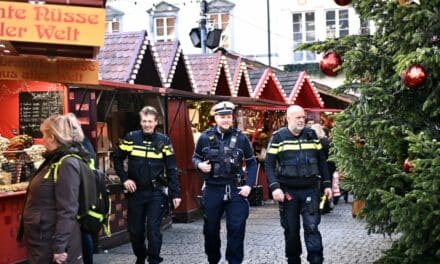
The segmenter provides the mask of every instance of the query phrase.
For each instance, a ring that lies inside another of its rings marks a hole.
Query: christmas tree
[[[342,92],[354,91],[360,94],[359,99],[343,112],[336,116],[333,141],[334,147],[332,157],[345,177],[345,185],[354,192],[356,199],[365,200],[364,216],[368,224],[368,231],[392,235],[395,239],[392,247],[377,263],[440,263],[440,53],[438,48],[440,41],[440,0],[354,0],[350,3],[364,20],[373,20],[378,29],[374,35],[354,35],[303,46],[300,48],[324,53],[333,52],[340,57],[342,61],[324,61],[321,65],[324,73],[329,70],[339,74],[345,74],[345,84],[335,90]]]

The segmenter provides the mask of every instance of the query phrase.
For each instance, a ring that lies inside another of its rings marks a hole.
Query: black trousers
[[[159,190],[153,191],[136,191],[135,193],[127,195],[128,203],[128,214],[127,218],[128,230],[133,251],[139,261],[147,259],[149,263],[159,263],[163,260],[160,256],[162,241],[162,235],[160,229],[164,211],[166,199],[165,194]],[[145,230],[147,234],[148,250],[145,242]],[[145,228],[145,220],[146,222],[146,231]]]
[[[320,192],[318,187],[314,187],[310,188],[298,189],[283,188],[284,192],[289,194],[292,199],[280,203],[280,214],[281,224],[284,229],[285,241],[285,253],[289,264],[296,264],[301,263],[300,254],[301,256],[302,250],[300,235],[300,217],[302,217],[303,223],[305,244],[308,252],[307,259],[311,264],[321,264],[323,261],[323,253],[322,238],[318,228],[321,218],[319,210],[319,196]]]

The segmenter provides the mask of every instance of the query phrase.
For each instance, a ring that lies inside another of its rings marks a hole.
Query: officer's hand
[[[240,195],[244,197],[248,197],[248,195],[249,195],[251,191],[251,187],[247,185],[243,185],[245,186],[237,187],[240,191],[239,192]]]
[[[68,254],[65,252],[61,253],[57,253],[53,254],[53,261],[58,264],[65,263],[67,259]]]
[[[284,201],[284,195],[283,191],[279,188],[275,189],[272,193],[273,198],[275,201],[282,202]]]
[[[208,160],[201,162],[197,165],[200,170],[205,173],[207,173],[211,171],[211,163],[210,165],[209,160]]]
[[[124,181],[123,185],[125,186],[123,187],[131,193],[134,193],[136,190],[136,184],[133,180],[127,179],[129,180]]]
[[[173,199],[173,203],[174,209],[175,209],[180,206],[181,200],[181,198],[175,198]]]
[[[332,192],[331,188],[326,188],[325,187],[324,192],[327,197],[327,199],[331,199],[333,195]]]

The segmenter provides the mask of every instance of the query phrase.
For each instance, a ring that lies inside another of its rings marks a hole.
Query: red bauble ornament
[[[328,53],[324,55],[319,65],[322,72],[327,75],[330,76],[336,76],[341,67],[342,64],[342,60],[339,55],[335,52],[328,52]]]
[[[419,86],[424,82],[426,78],[426,74],[424,69],[420,66],[415,64],[410,67],[402,72],[401,77],[401,78],[404,83],[408,88],[413,89]]]
[[[341,6],[345,6],[351,3],[351,0],[334,0],[335,3]]]
[[[403,166],[404,171],[407,173],[411,172],[411,169],[415,167],[415,165],[414,164],[410,162],[409,158],[405,159]]]

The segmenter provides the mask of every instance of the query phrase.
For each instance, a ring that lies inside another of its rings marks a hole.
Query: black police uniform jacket
[[[321,180],[324,188],[331,188],[331,181],[327,166],[325,154],[321,144],[314,131],[309,128],[304,128],[298,136],[294,136],[286,126],[273,133],[272,138],[268,147],[265,162],[265,170],[270,190],[272,191],[280,187],[280,185],[296,188],[302,188],[318,186],[318,181]]]
[[[168,136],[158,132],[151,134],[144,134],[140,129],[127,134],[113,155],[115,170],[122,183],[129,179],[133,180],[136,184],[138,190],[153,190],[157,185],[168,186],[171,198],[176,198],[180,197],[180,191],[178,181],[178,173],[174,151],[172,145]],[[128,168],[127,173],[124,169],[123,161],[128,157]]]
[[[192,160],[195,167],[199,170],[197,165],[201,162],[209,160],[211,165],[211,173],[204,173],[204,176],[206,184],[217,185],[233,184],[237,183],[237,178],[244,178],[243,161],[247,162],[246,163],[247,176],[246,185],[253,186],[256,177],[257,165],[253,150],[247,137],[234,127],[230,133],[221,133],[216,125],[215,127],[208,129],[202,133],[197,142],[194,154]],[[231,140],[235,141],[231,145]]]

